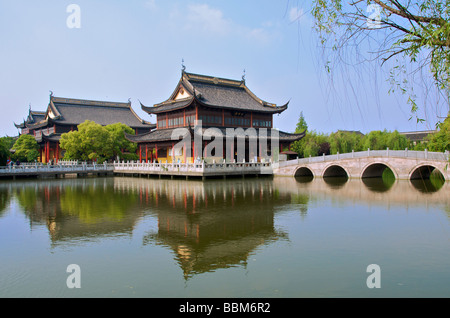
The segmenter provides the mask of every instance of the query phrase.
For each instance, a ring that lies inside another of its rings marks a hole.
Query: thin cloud
[[[187,12],[187,19],[185,27],[188,29],[199,29],[211,33],[222,35],[229,35],[233,28],[233,24],[231,20],[225,19],[223,14],[221,10],[213,8],[206,4],[192,4],[188,5]]]
[[[229,37],[244,38],[260,44],[268,44],[274,36],[269,32],[270,27],[265,24],[258,27],[252,28],[242,24],[240,24],[226,17],[224,13],[220,9],[212,7],[207,4],[190,4],[184,9],[177,7],[170,13],[171,20],[181,24],[184,31],[191,32],[197,32],[205,35],[223,37]]]
[[[147,0],[146,2],[145,0],[144,7],[146,8],[153,11],[154,10],[157,8],[156,1],[157,0]]]

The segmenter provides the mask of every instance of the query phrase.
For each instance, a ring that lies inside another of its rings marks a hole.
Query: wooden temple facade
[[[218,162],[224,159],[236,162],[241,160],[238,156],[238,139],[242,138],[245,143],[245,154],[242,158],[246,162],[266,160],[261,150],[273,158],[275,151],[278,155],[284,148],[289,148],[291,143],[304,137],[305,133],[293,134],[273,129],[273,115],[281,113],[287,109],[288,104],[280,106],[264,101],[251,92],[246,85],[245,80],[234,80],[190,73],[185,72],[183,68],[181,78],[171,96],[164,102],[150,106],[146,106],[141,103],[141,108],[150,115],[156,115],[156,129],[140,134],[126,136],[129,140],[137,143],[140,161],[169,163],[174,162],[191,163],[200,158],[208,162]],[[225,138],[230,129],[238,131],[230,148],[223,140],[221,152],[216,149],[207,151],[217,135],[212,136],[209,128],[213,128]],[[250,130],[255,133],[257,142],[265,138],[266,143],[263,150],[260,143],[252,143],[252,137],[242,133]],[[195,143],[196,137],[201,138],[201,143]],[[181,149],[179,145],[182,140],[186,140]],[[275,143],[278,149],[273,149]],[[275,137],[277,142],[272,142]]]
[[[155,125],[140,119],[131,107],[131,102],[124,103],[116,102],[86,100],[60,97],[56,97],[51,94],[49,103],[46,110],[41,112],[29,110],[28,117],[20,124],[15,124],[16,127],[21,130],[21,134],[26,134],[33,135],[40,146],[40,154],[39,161],[43,163],[51,162],[56,162],[65,155],[59,146],[61,134],[75,130],[77,130],[77,126],[87,120],[93,121],[104,126],[120,122],[134,129],[136,134],[142,134],[155,128]]]

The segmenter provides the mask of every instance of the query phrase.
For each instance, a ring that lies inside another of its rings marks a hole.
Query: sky
[[[50,90],[57,97],[123,102],[131,100],[134,111],[144,120],[155,122],[156,118],[142,111],[139,101],[148,106],[164,101],[171,95],[181,75],[182,64],[188,72],[240,80],[244,74],[247,86],[261,99],[280,105],[290,102],[286,112],[274,116],[274,127],[292,133],[302,112],[310,130],[327,133],[339,130],[358,130],[364,133],[374,130],[416,131],[434,129],[439,116],[445,116],[447,111],[440,106],[424,108],[425,112],[419,115],[427,120],[421,124],[412,118],[404,96],[389,92],[386,71],[365,72],[353,67],[344,68],[332,82],[327,78],[322,52],[308,7],[308,1],[278,0],[209,0],[200,1],[178,0],[134,0],[130,1],[112,0],[70,0],[10,1],[0,0],[0,136],[15,136],[19,133],[13,123],[21,123],[28,114],[28,110],[45,111],[49,102]],[[77,4],[80,13],[71,10],[70,4]]]

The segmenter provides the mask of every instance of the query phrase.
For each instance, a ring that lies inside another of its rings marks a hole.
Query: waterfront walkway
[[[14,179],[17,177],[29,177],[52,178],[63,177],[67,175],[85,176],[90,175],[104,175],[113,174],[115,168],[111,165],[106,164],[91,164],[74,162],[70,164],[62,163],[63,164],[46,165],[38,163],[31,164],[27,163],[4,167],[0,167],[0,178],[10,178]]]
[[[207,163],[203,162],[191,163],[156,163],[134,162],[119,162],[114,164],[114,173],[120,175],[128,175],[149,176],[153,175],[160,176],[183,177],[203,177],[201,178],[214,177],[241,176],[251,175],[255,176],[262,175],[273,175],[272,165],[270,162],[264,163],[259,162],[255,163],[228,163],[224,162],[220,163]]]
[[[62,164],[51,165],[35,164],[26,164],[4,167],[0,167],[0,178],[33,177],[49,178],[54,177],[64,177],[68,175],[84,176],[91,175],[106,175],[133,176],[158,176],[183,177],[187,178],[192,177],[199,177],[203,178],[212,177],[243,176],[273,175],[271,163],[207,163],[203,162],[193,163],[149,163],[134,161],[123,161],[110,164],[88,164],[84,163]]]

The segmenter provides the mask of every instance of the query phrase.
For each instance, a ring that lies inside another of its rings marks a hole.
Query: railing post
[[[429,150],[425,149],[425,159],[428,159],[428,151]]]
[[[388,158],[389,156],[389,147],[387,147],[386,152]]]
[[[370,148],[368,148],[367,153],[368,158],[370,155]]]
[[[352,148],[352,158],[354,158],[354,150]]]

